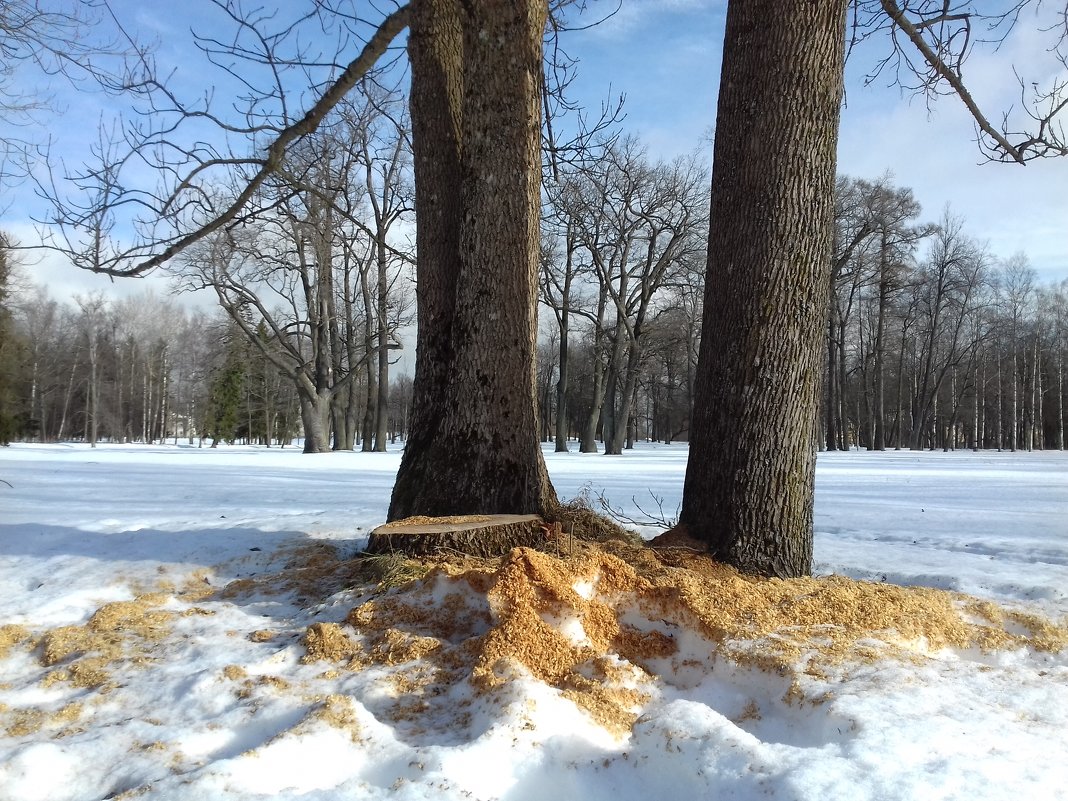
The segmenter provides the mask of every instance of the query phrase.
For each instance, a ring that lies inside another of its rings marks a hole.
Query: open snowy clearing
[[[370,529],[383,521],[399,453],[303,455],[294,449],[15,445],[0,452],[0,799],[423,799],[659,799],[672,797],[758,799],[1056,799],[1068,788],[1068,659],[1059,628],[1042,629],[1033,613],[1064,623],[1068,617],[1068,453],[836,453],[820,455],[817,480],[816,571],[877,582],[864,591],[891,604],[914,597],[882,582],[965,592],[1005,607],[998,626],[953,596],[932,595],[960,608],[967,628],[940,642],[936,625],[920,640],[901,630],[845,640],[836,620],[822,621],[826,642],[784,624],[752,641],[732,630],[717,634],[686,610],[652,609],[664,593],[616,557],[593,555],[566,571],[551,557],[525,559],[527,586],[546,587],[562,576],[559,613],[540,612],[532,621],[579,654],[600,653],[557,681],[532,658],[466,674],[472,644],[498,637],[506,603],[479,582],[503,581],[500,573],[437,574],[413,592],[370,598],[370,586],[355,590],[350,561]],[[681,493],[685,446],[646,446],[622,457],[546,453],[559,495],[601,494],[636,517],[634,503],[673,515]],[[607,610],[632,636],[630,645],[602,649],[593,620]],[[805,592],[768,583],[783,608],[799,605],[830,582],[807,584]],[[996,630],[996,636],[969,645],[975,633]]]

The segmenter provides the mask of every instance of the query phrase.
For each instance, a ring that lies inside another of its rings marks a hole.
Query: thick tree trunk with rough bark
[[[413,7],[409,45],[413,76],[411,99],[418,227],[418,350],[413,405],[413,433],[404,452],[388,515],[391,520],[409,516],[546,512],[557,505],[538,442],[535,373],[536,295],[539,245],[541,57],[546,6],[536,0],[469,0],[461,4],[441,0],[421,0]]]
[[[416,0],[411,9],[408,50],[412,74],[409,100],[412,129],[417,218],[417,341],[410,434],[399,471],[390,510],[390,519],[416,514],[416,482],[433,480],[431,467],[424,458],[411,458],[430,451],[442,416],[453,350],[452,325],[455,307],[455,287],[460,271],[459,238],[464,213],[457,197],[461,181],[461,113],[463,82],[463,38],[458,0]]]
[[[304,430],[304,453],[324,453],[330,451],[329,436],[329,427],[331,400],[330,394],[314,393],[298,390],[298,395],[302,422]]]
[[[837,137],[843,75],[845,0],[731,0],[728,7],[715,145],[710,238],[702,339],[690,453],[680,520],[692,535],[708,543],[713,555],[750,573],[797,577],[811,572],[815,455],[814,426],[820,388],[819,363],[827,312]]]

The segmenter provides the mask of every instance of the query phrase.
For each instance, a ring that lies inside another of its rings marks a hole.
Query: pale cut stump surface
[[[374,529],[370,534],[367,549],[371,553],[402,553],[414,556],[421,556],[450,551],[481,557],[491,557],[505,554],[517,547],[541,548],[545,545],[553,528],[537,515],[507,515],[499,514],[444,517],[411,517],[385,524]]]

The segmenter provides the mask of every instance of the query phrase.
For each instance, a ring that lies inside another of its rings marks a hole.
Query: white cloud
[[[603,0],[593,3],[577,24],[589,24],[594,20],[605,18],[602,22],[589,30],[594,37],[619,40],[628,38],[637,34],[655,39],[660,28],[670,24],[669,17],[702,13],[722,12],[726,4],[725,0]],[[618,10],[611,12],[618,1]]]
[[[85,297],[94,293],[100,293],[110,298],[128,298],[150,291],[160,296],[168,296],[172,290],[172,279],[160,270],[141,278],[114,278],[77,268],[63,255],[53,250],[35,248],[41,241],[36,228],[27,221],[3,222],[2,230],[22,247],[35,249],[17,251],[16,260],[22,272],[33,284],[46,288],[50,296],[61,302],[70,303],[77,297]],[[214,297],[202,292],[178,295],[178,302],[189,307],[207,308],[215,303]]]
[[[928,110],[923,98],[901,97],[897,89],[862,89],[855,85],[849,88],[849,106],[844,110],[839,147],[839,170],[852,175],[871,178],[890,168],[898,184],[912,188],[923,205],[925,218],[936,219],[945,203],[966,220],[966,230],[979,239],[988,241],[994,254],[1005,257],[1020,249],[1028,254],[1044,281],[1068,277],[1068,177],[1068,159],[1034,160],[1026,166],[986,162],[976,143],[974,121],[957,96],[940,97]],[[997,52],[975,51],[966,65],[965,77],[975,99],[997,125],[1004,109],[1019,108],[1019,86],[1012,67],[1015,63],[1028,80],[1048,81],[1056,69],[1044,47],[1042,33],[1024,21]]]

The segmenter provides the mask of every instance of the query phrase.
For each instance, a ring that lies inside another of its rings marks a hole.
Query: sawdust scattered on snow
[[[648,695],[649,682],[659,679],[671,684],[675,672],[724,660],[785,676],[792,682],[785,701],[806,700],[798,681],[805,676],[823,679],[845,664],[883,659],[922,660],[944,648],[1060,650],[1068,645],[1068,626],[946,591],[857,581],[837,576],[786,580],[749,578],[686,547],[640,548],[612,542],[599,545],[585,544],[570,558],[522,548],[495,560],[436,559],[431,572],[405,589],[364,602],[349,613],[346,626],[316,623],[305,634],[306,661],[332,660],[355,670],[374,665],[411,665],[391,677],[397,697],[394,718],[413,720],[458,681],[468,681],[481,693],[493,693],[521,670],[554,687],[590,713],[603,726],[620,734],[630,729]],[[698,634],[705,651],[694,654],[692,636],[680,647],[685,631]]]

